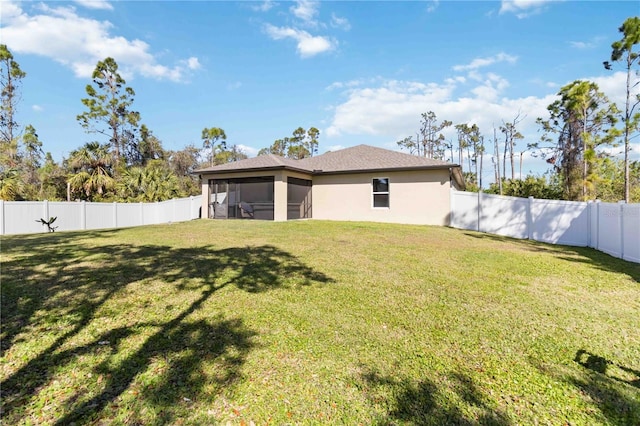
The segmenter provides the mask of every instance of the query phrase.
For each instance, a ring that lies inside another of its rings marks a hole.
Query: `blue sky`
[[[58,160],[97,136],[84,133],[75,117],[85,110],[81,102],[96,62],[110,56],[116,60],[128,85],[136,91],[134,108],[167,149],[181,149],[188,144],[200,145],[200,132],[205,126],[225,129],[229,143],[241,145],[250,156],[297,128],[314,126],[320,129],[320,152],[364,143],[397,150],[395,142],[418,131],[421,112],[434,111],[440,119],[478,125],[487,138],[493,134],[492,128],[521,114],[524,118],[519,127],[526,137],[519,150],[540,137],[534,119],[546,116],[546,109],[561,86],[579,78],[595,81],[612,100],[623,102],[625,77],[620,67],[606,72],[601,63],[610,57],[611,43],[621,37],[617,29],[627,17],[640,15],[640,3],[633,1],[514,1],[310,2],[128,1],[20,2],[0,1],[0,41],[8,46],[27,76],[23,81],[18,120],[22,125],[33,124],[45,148]],[[547,165],[526,153],[523,172],[542,173]],[[639,158],[640,145],[635,143],[634,158]],[[485,167],[492,176],[489,161]]]

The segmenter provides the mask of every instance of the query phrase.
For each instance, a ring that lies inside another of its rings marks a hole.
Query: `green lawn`
[[[438,227],[308,221],[280,223],[251,221],[194,221],[185,223],[127,229],[2,237],[1,242],[2,333],[0,367],[3,424],[252,424],[472,424],[640,425],[640,266],[589,249],[554,246]]]

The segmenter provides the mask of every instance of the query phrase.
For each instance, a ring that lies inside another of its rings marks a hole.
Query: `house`
[[[264,155],[239,161],[197,170],[201,178],[203,199],[202,217],[223,219],[236,218],[248,218],[281,221],[305,218],[328,220],[390,222],[392,223],[449,225],[451,188],[464,189],[464,182],[459,165],[365,145],[352,147],[300,160],[289,159],[274,155]]]

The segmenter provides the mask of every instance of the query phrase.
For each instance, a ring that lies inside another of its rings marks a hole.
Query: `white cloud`
[[[462,83],[462,84],[466,83],[467,79],[465,77],[461,76],[455,76],[457,77],[449,78],[445,79],[445,83],[449,84],[450,85],[458,83]]]
[[[509,121],[519,112],[526,117],[519,127],[531,142],[539,138],[535,121],[536,117],[545,117],[547,113],[546,107],[556,99],[554,95],[539,97],[533,96],[513,99],[499,98],[494,95],[508,85],[507,81],[498,76],[492,75],[485,84],[472,90],[473,96],[455,96],[462,83],[449,79],[442,84],[395,81],[385,81],[375,87],[361,87],[349,91],[344,102],[335,106],[331,122],[326,132],[327,138],[333,138],[343,135],[370,135],[386,137],[393,142],[415,133],[419,129],[420,113],[434,111],[440,120],[451,120],[455,123],[476,123],[484,134],[489,135],[494,125],[498,127],[502,120]],[[446,134],[447,138],[453,138],[456,131],[450,127]]]
[[[319,2],[311,0],[297,0],[296,5],[291,7],[290,10],[296,17],[300,19],[306,24],[314,27],[317,26],[317,22],[315,19],[318,14]]]
[[[528,82],[547,89],[556,89],[560,87],[560,86],[557,82],[546,81],[540,78],[536,78],[528,80]]]
[[[595,82],[601,91],[606,94],[610,101],[615,102],[620,110],[624,110],[626,99],[626,81],[627,73],[620,71],[608,75],[596,77],[588,77],[581,79]],[[636,76],[632,75],[631,85],[640,84],[640,76]],[[635,94],[639,93],[637,88]]]
[[[194,70],[200,69],[201,67],[201,65],[197,57],[191,57],[184,61],[189,69]]]
[[[0,13],[0,23],[3,27],[9,21],[18,17],[22,14],[22,10],[20,8],[16,3],[9,1],[2,1],[2,13]]]
[[[270,37],[275,40],[280,40],[288,38],[294,39],[297,43],[297,50],[299,55],[304,58],[314,56],[320,53],[335,50],[338,46],[338,42],[336,38],[328,36],[314,35],[302,28],[317,30],[319,28],[326,30],[330,27],[349,31],[351,26],[347,18],[338,16],[334,13],[331,14],[331,21],[328,23],[318,21],[320,2],[316,0],[296,0],[294,5],[289,8],[289,12],[295,17],[292,24],[282,26],[278,26],[268,23],[263,26],[263,31]]]
[[[345,89],[343,101],[333,106],[330,119],[325,134],[329,142],[339,143],[350,138],[369,136],[387,140],[390,147],[395,149],[395,142],[413,134],[420,129],[420,113],[431,111],[436,113],[439,121],[447,119],[457,123],[477,124],[484,135],[487,143],[492,140],[493,128],[512,120],[519,114],[522,119],[517,128],[525,137],[518,143],[517,152],[525,150],[528,143],[538,142],[540,138],[539,126],[535,122],[538,117],[548,118],[547,106],[557,99],[555,90],[547,94],[514,98],[503,96],[502,92],[509,86],[509,81],[498,75],[488,72],[478,86],[470,87],[476,80],[460,78],[447,78],[440,84],[378,79],[375,83],[359,80],[331,84],[336,88]],[[606,95],[620,107],[624,107],[626,74],[622,71],[603,76],[582,78],[595,82]],[[541,159],[525,153],[524,157],[523,174],[543,172],[549,166]],[[447,140],[456,140],[455,128],[448,128],[444,133]],[[640,159],[640,142],[635,142],[633,157]],[[491,168],[491,161],[488,157],[484,167]],[[611,154],[618,154],[620,149],[610,149]]]
[[[513,13],[520,19],[528,17],[542,12],[547,4],[557,0],[502,0],[501,7],[499,13]]]
[[[242,83],[238,81],[234,82],[227,84],[227,89],[230,90],[235,90],[239,89],[242,85]]]
[[[573,47],[579,49],[585,49],[589,48],[594,47],[594,46],[587,42],[570,41],[569,43],[571,47]]]
[[[376,78],[364,79],[356,79],[344,82],[334,82],[324,89],[328,91],[346,89],[350,89],[366,84],[372,84],[381,81],[381,77],[374,77]]]
[[[236,146],[249,157],[253,157],[257,156],[259,150],[255,148],[242,144],[237,144]]]
[[[472,60],[469,64],[463,65],[455,65],[453,68],[454,71],[471,71],[476,70],[480,68],[489,66],[496,63],[505,62],[513,64],[517,61],[518,57],[501,52],[496,55],[488,57],[482,58],[476,58]]]
[[[384,82],[377,87],[367,88],[357,88],[349,91],[347,101],[335,107],[333,121],[325,133],[330,137],[345,134],[379,134],[395,136],[408,132],[412,133],[422,111],[422,106],[437,105],[450,99],[453,86],[445,84],[441,85],[391,80]]]
[[[439,5],[439,0],[431,0],[427,8],[427,12],[430,13],[434,12],[438,7]]]
[[[72,69],[77,77],[85,78],[90,77],[97,62],[108,57],[113,57],[119,65],[123,76],[141,75],[161,80],[183,81],[187,77],[188,71],[199,68],[199,61],[194,57],[180,61],[173,67],[159,64],[151,52],[148,44],[140,40],[131,40],[112,34],[113,26],[109,21],[100,21],[80,16],[73,7],[50,7],[45,4],[38,5],[38,13],[29,14],[12,3],[3,3],[2,26],[3,39],[11,50],[19,53],[34,54],[50,58]]]
[[[498,97],[509,85],[507,80],[493,73],[489,73],[486,78],[481,85],[471,90],[472,93],[476,95],[477,98],[482,99],[486,101],[495,101]]]
[[[44,111],[44,108],[42,106],[38,105],[32,105],[32,110],[36,112],[40,112]]]
[[[261,3],[260,4],[251,6],[251,9],[257,12],[266,12],[268,11],[276,5],[278,4],[271,0],[266,0]]]
[[[595,37],[588,41],[570,41],[569,44],[572,47],[583,50],[584,49],[591,49],[597,47],[604,38],[602,37]]]
[[[278,27],[268,24],[266,24],[264,28],[265,32],[274,40],[279,40],[287,38],[291,38],[297,41],[297,50],[301,57],[310,57],[320,53],[333,50],[336,48],[337,42],[326,37],[318,36],[313,36],[305,31],[293,28],[285,27]]]
[[[332,13],[331,17],[331,21],[330,23],[332,27],[341,29],[347,31],[351,30],[351,26],[347,18],[338,17],[338,16],[333,13]]]
[[[106,0],[74,0],[74,2],[84,7],[92,9],[107,10],[113,10],[113,6]]]

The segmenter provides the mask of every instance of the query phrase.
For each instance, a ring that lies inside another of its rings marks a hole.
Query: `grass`
[[[438,227],[308,221],[280,223],[251,221],[195,221],[186,223],[115,230],[2,237],[2,333],[0,367],[3,424],[348,424],[554,424],[640,424],[640,266],[585,248],[560,247]]]

